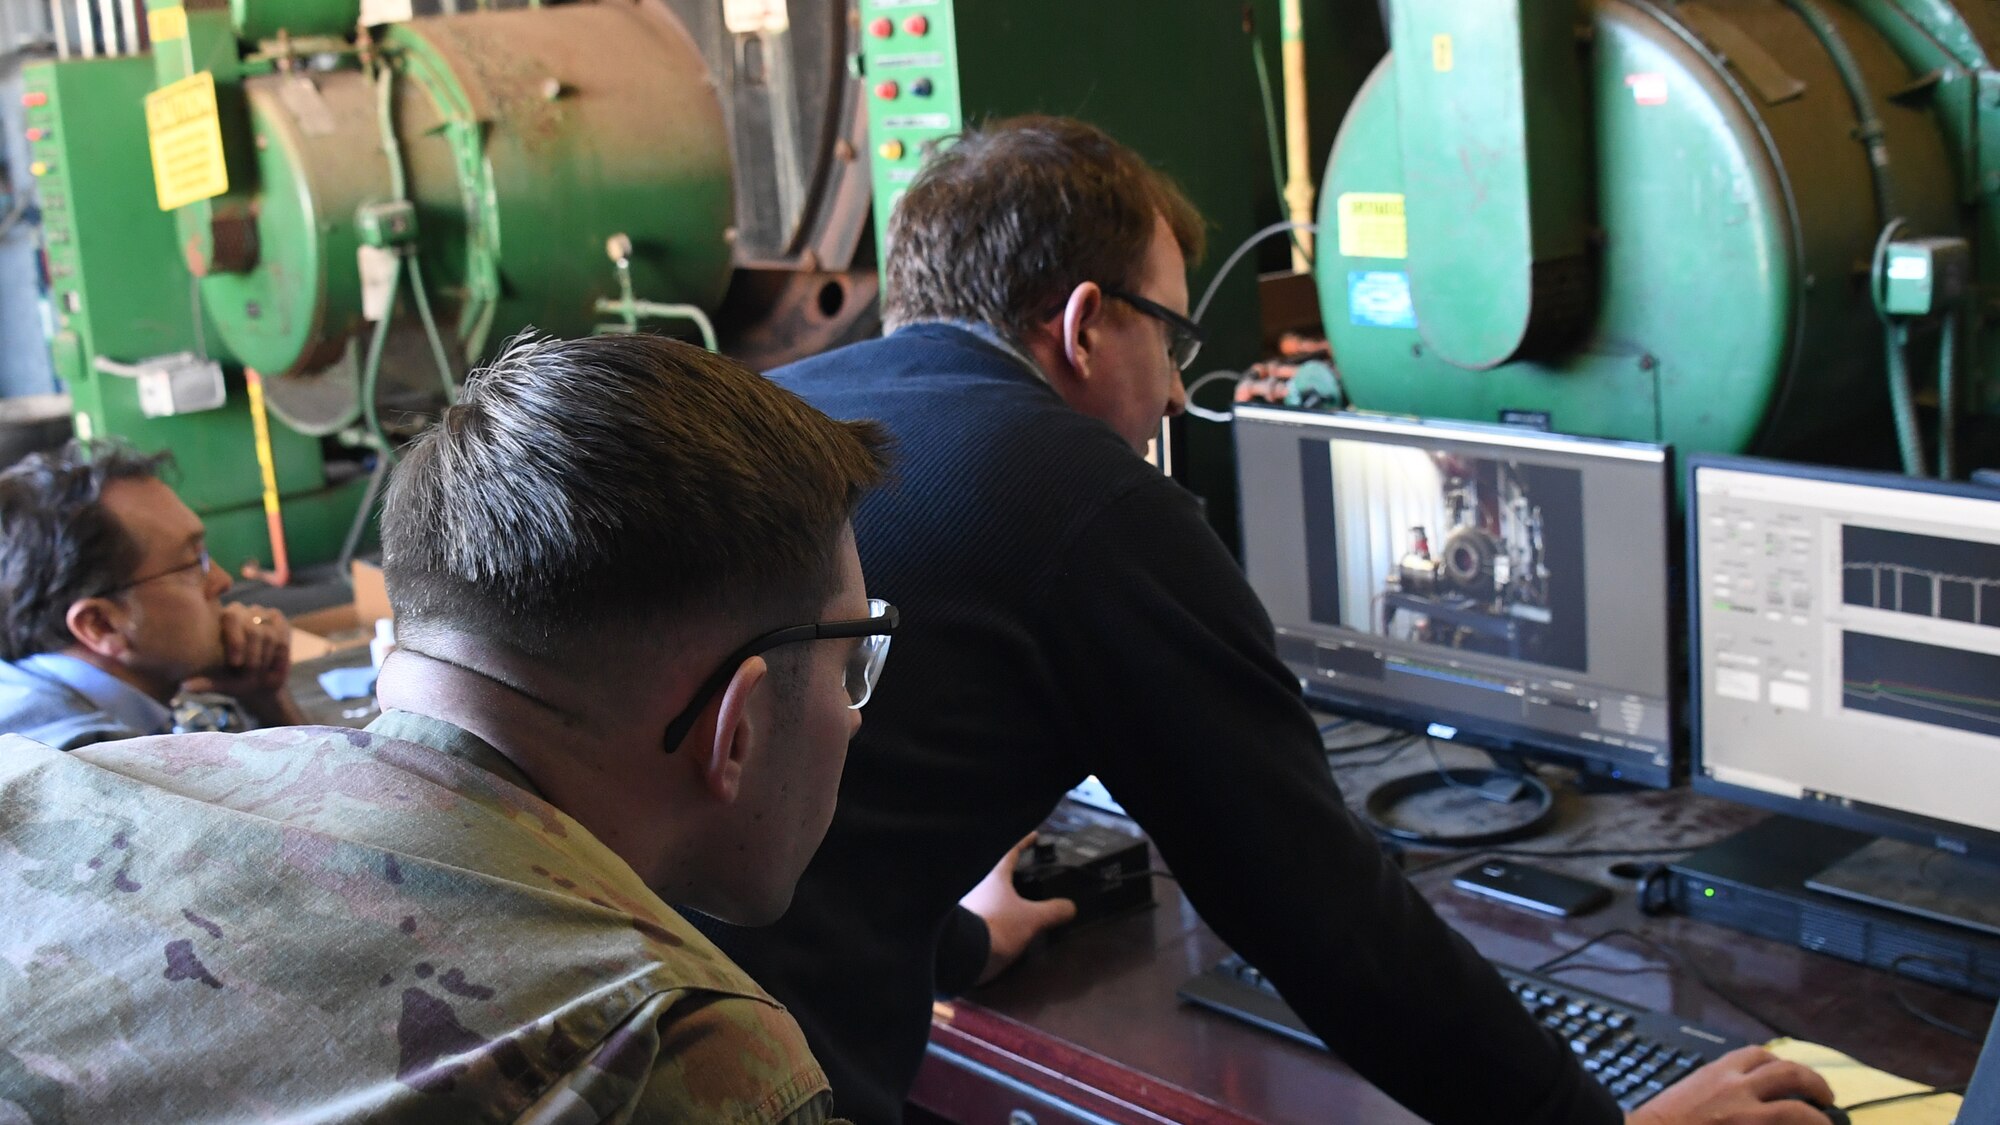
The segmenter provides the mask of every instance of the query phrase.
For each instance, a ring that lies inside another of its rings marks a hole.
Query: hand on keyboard
[[[1829,1125],[1830,1118],[1813,1104],[1788,1099],[1801,1095],[1820,1106],[1833,1104],[1832,1090],[1816,1072],[1800,1064],[1784,1061],[1760,1047],[1743,1047],[1695,1071],[1626,1116],[1628,1125]]]

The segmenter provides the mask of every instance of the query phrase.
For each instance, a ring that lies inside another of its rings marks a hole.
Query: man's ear
[[[771,693],[768,663],[761,657],[751,657],[739,666],[721,695],[712,738],[706,742],[698,761],[705,787],[721,804],[733,803],[740,794],[745,765],[763,753],[771,725],[768,698]]]
[[[65,617],[66,625],[78,644],[94,654],[115,659],[128,651],[129,644],[121,629],[125,612],[107,597],[81,598],[71,603]]]
[[[1082,386],[1093,369],[1096,345],[1095,334],[1100,327],[1106,303],[1101,288],[1094,282],[1085,281],[1072,290],[1055,316],[1037,325],[1021,342],[1055,389],[1066,398]]]
[[[1086,383],[1094,372],[1098,336],[1107,310],[1107,302],[1101,289],[1095,281],[1085,281],[1072,290],[1060,315],[1062,353],[1071,377]]]

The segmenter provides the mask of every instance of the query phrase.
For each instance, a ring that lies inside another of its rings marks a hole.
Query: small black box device
[[[1015,887],[1023,897],[1033,900],[1066,898],[1075,902],[1079,911],[1073,925],[1153,904],[1148,847],[1143,837],[1103,825],[1063,816],[1060,812],[1038,829],[1037,842],[1019,856],[1014,876]]]
[[[1561,916],[1571,916],[1587,913],[1608,903],[1612,897],[1611,890],[1596,883],[1540,868],[1490,857],[1468,867],[1454,878],[1453,885],[1462,890],[1540,912]]]

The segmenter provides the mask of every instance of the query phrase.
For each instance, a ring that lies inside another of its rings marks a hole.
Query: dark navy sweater
[[[1316,725],[1274,649],[1271,623],[1231,557],[1186,492],[1134,454],[1108,427],[1071,409],[1020,362],[967,330],[922,324],[782,369],[772,377],[835,418],[879,418],[896,438],[893,482],[864,500],[855,527],[869,593],[898,605],[903,624],[849,757],[832,828],[781,922],[755,931],[702,922],[715,941],[795,1014],[832,1081],[839,1111],[861,1122],[896,1122],[927,1043],[935,948],[957,900],[1082,777],[1095,772],[1150,836],[1208,926],[1269,976],[1304,1020],[1353,1068],[1433,1122],[1619,1122],[1620,1112],[1552,1037],[1527,1017],[1486,961],[1435,916],[1346,807],[1326,768]]]

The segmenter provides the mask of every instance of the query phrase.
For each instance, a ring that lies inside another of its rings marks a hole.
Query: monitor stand
[[[1877,843],[1872,835],[1782,816],[1774,816],[1670,865],[1668,901],[1672,909],[1691,918],[1759,935],[1987,998],[2000,997],[2000,934],[1982,925],[1964,915],[1934,909],[1913,913],[1901,904],[1884,907],[1883,898],[1905,899],[1930,854],[1922,848],[1914,865],[1891,864],[1885,879],[1907,885],[1895,896],[1881,895],[1882,871],[1858,882],[1871,888],[1867,899],[1814,886],[1828,872]],[[1844,886],[1856,885],[1838,869],[1834,877]],[[1868,858],[1862,867],[1875,868],[1882,861]],[[1932,866],[1954,857],[1941,854]]]
[[[1971,927],[2000,937],[2000,866],[1897,840],[1878,839],[1806,880],[1808,888],[1891,910],[1899,910],[1941,922]]]

